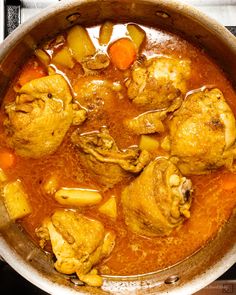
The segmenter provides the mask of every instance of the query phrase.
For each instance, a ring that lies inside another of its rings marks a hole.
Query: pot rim
[[[10,248],[2,236],[0,236],[0,256],[18,273],[34,285],[51,294],[60,295],[84,294],[77,291],[52,281],[47,278],[34,268],[23,260],[17,252]],[[17,28],[1,43],[0,52],[0,61],[6,57],[9,50],[22,40],[23,37],[30,32],[32,28],[54,15],[61,12],[67,8],[72,8],[84,3],[93,3],[98,1],[96,0],[65,0],[52,5],[45,8],[36,15],[27,20]],[[159,294],[179,295],[186,294],[192,294],[200,290],[218,278],[236,262],[236,244],[227,253],[204,273],[197,276],[183,285],[180,285],[168,290],[159,292]],[[209,28],[221,39],[227,44],[227,46],[236,52],[236,37],[231,33],[222,25],[215,20],[204,13],[182,1],[162,0],[141,0],[141,2],[149,3],[153,3],[155,2],[166,6],[168,9],[179,10],[184,14],[188,14],[191,18],[196,19],[204,26]],[[112,0],[100,0],[100,2],[112,2]],[[144,278],[149,274],[137,275]],[[126,2],[132,2],[132,0],[122,0]],[[124,279],[132,276],[123,276]],[[108,279],[112,281],[112,275]]]
[[[42,9],[39,13],[31,17],[17,27],[10,35],[5,38],[1,44],[0,53],[0,60],[2,60],[7,53],[17,41],[18,43],[25,35],[31,31],[32,27],[34,27],[38,24],[49,18],[50,16],[55,14],[55,10],[58,13],[62,11],[67,8],[73,7],[85,3],[93,3],[98,1],[96,0],[66,0],[56,3],[52,4],[47,7]],[[206,27],[211,27],[211,30],[215,32],[219,36],[224,35],[224,41],[227,41],[227,45],[236,50],[236,37],[232,33],[216,20],[209,16],[203,12],[181,0],[144,0],[143,2],[149,3],[153,3],[155,2],[159,4],[164,5],[169,8],[175,10],[179,10],[184,13],[184,12],[194,19],[198,19],[199,23]],[[112,2],[112,0],[99,0],[99,2]],[[134,0],[122,0],[125,2],[131,2]]]
[[[9,248],[5,240],[0,236],[0,246],[1,256],[14,270],[31,283],[40,288],[46,292],[52,295],[68,295],[83,294],[78,291],[68,287],[60,285],[57,283],[52,281],[45,277],[38,271],[33,267],[25,262],[16,252]],[[236,244],[231,250],[227,252],[223,258],[221,259],[204,273],[195,277],[195,278],[186,283],[182,286],[176,286],[172,289],[158,292],[158,294],[163,295],[191,295],[207,286],[218,278],[235,263],[236,251]],[[143,274],[143,280],[148,274]],[[108,279],[112,281],[112,276]],[[125,294],[132,294],[128,292]],[[154,293],[148,293],[151,294],[156,294]]]

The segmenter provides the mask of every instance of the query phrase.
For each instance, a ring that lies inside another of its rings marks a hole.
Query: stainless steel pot
[[[131,21],[173,30],[205,48],[216,60],[225,71],[235,86],[236,84],[236,38],[221,25],[195,9],[180,2],[168,0],[77,0],[68,1],[64,0],[58,4],[45,9],[39,14],[18,27],[0,46],[0,96],[2,97],[11,78],[35,46],[46,37],[51,36],[77,23],[85,25],[93,25],[108,19],[120,22],[125,21]],[[50,257],[45,254],[35,245],[30,240],[19,225],[10,222],[4,206],[0,199],[0,254],[18,273],[43,290],[51,294],[165,294],[192,294],[214,281],[236,262],[236,214],[233,215],[214,240],[210,241],[204,248],[182,262],[162,271],[144,275],[124,277],[105,277],[104,286],[100,289],[85,286],[81,287],[78,282],[60,274],[55,271]]]

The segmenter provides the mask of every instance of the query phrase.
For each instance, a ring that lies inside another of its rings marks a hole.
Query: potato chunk
[[[46,66],[48,66],[50,62],[50,57],[46,52],[41,49],[36,49],[35,52],[34,52],[38,59]]]
[[[71,54],[68,48],[66,46],[56,53],[57,54],[53,57],[52,61],[53,63],[61,65],[69,68],[73,68],[74,64],[74,62]]]
[[[17,219],[21,218],[31,213],[31,209],[26,192],[25,192],[21,182],[18,179],[17,181],[6,184],[3,189],[3,193],[4,203],[8,212],[10,219],[14,220]]]
[[[102,45],[107,45],[109,42],[111,38],[113,30],[113,26],[114,26],[112,22],[108,21],[107,21],[101,26],[99,34],[99,44]]]
[[[112,218],[115,219],[116,219],[117,215],[117,207],[116,200],[115,196],[111,196],[105,203],[100,206],[98,210],[103,214],[107,215],[107,216]]]
[[[150,136],[144,135],[142,135],[140,140],[139,147],[141,150],[145,150],[150,151],[157,149],[159,146],[159,142],[157,140]]]
[[[0,168],[0,183],[5,182],[7,179],[7,177],[4,171],[2,171],[4,170]]]
[[[145,31],[140,27],[134,24],[128,24],[127,27],[128,32],[131,38],[136,46],[136,47],[138,51],[140,47],[145,39],[146,35]]]
[[[63,205],[69,205],[77,207],[84,206],[94,205],[98,203],[102,200],[102,196],[101,195],[98,191],[94,190],[77,188],[62,188],[55,193],[55,198],[57,202]]]
[[[80,62],[86,57],[95,54],[96,50],[94,45],[88,34],[88,33],[84,27],[77,25],[73,27],[72,27],[69,32],[67,38],[67,40],[69,47],[72,51],[73,55],[78,62]]]

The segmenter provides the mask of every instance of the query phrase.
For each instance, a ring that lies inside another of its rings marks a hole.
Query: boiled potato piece
[[[50,58],[48,54],[44,51],[41,49],[36,49],[35,52],[35,54],[42,63],[47,66],[50,62]]]
[[[71,54],[68,48],[66,47],[64,47],[64,48],[57,52],[55,56],[53,57],[52,61],[54,64],[58,64],[69,68],[73,68],[74,64],[74,62]]]
[[[99,44],[102,45],[107,45],[109,42],[112,35],[113,30],[113,26],[114,26],[112,22],[108,21],[107,21],[101,26],[99,34]]]
[[[142,135],[140,140],[139,147],[142,150],[151,151],[157,149],[159,146],[159,142],[153,138],[149,136],[145,135]]]
[[[115,196],[113,196],[109,198],[105,203],[100,206],[98,210],[102,213],[108,216],[109,217],[116,219],[117,215],[117,205]]]
[[[7,179],[7,177],[3,170],[3,169],[0,168],[0,183],[3,182],[5,182]]]
[[[138,51],[140,47],[144,40],[146,36],[146,34],[144,30],[137,25],[133,24],[129,24],[128,23],[127,28],[129,35],[133,41],[136,46],[136,47]]]
[[[91,274],[95,275],[96,274],[97,275],[98,274],[98,270],[95,268],[94,268],[88,273]]]
[[[99,191],[86,189],[76,188],[62,188],[55,193],[55,198],[57,202],[63,205],[68,205],[77,207],[84,206],[94,205],[99,203],[102,199],[102,197],[100,193],[97,192]]]
[[[81,26],[77,25],[73,27],[72,27],[69,32],[67,38],[68,45],[69,47],[72,51],[73,55],[78,62],[80,62],[86,57],[95,54],[96,50],[94,45],[88,34],[87,30]]]
[[[10,219],[14,220],[17,219],[21,218],[31,213],[31,209],[26,192],[25,192],[21,182],[18,179],[17,181],[6,184],[3,189],[3,195],[4,203],[8,212]]]

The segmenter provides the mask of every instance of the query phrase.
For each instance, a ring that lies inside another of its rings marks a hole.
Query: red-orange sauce
[[[201,248],[204,244],[215,236],[230,216],[236,204],[236,187],[223,191],[222,184],[229,174],[236,179],[236,175],[224,169],[220,169],[210,174],[198,176],[190,176],[194,186],[193,200],[191,208],[191,216],[179,229],[175,230],[167,237],[148,238],[139,236],[130,232],[125,225],[120,202],[121,191],[133,178],[127,179],[123,182],[118,184],[112,189],[103,193],[103,203],[111,195],[116,195],[118,202],[118,217],[115,222],[98,212],[98,206],[84,208],[79,211],[86,215],[100,220],[107,229],[113,229],[116,233],[116,245],[110,256],[98,266],[102,274],[123,275],[131,275],[156,271],[177,263]],[[42,185],[50,175],[55,174],[59,176],[61,186],[68,187],[101,188],[89,175],[88,171],[80,165],[78,152],[73,146],[70,140],[70,135],[75,128],[71,127],[62,144],[54,154],[38,159],[25,159],[17,156],[15,167],[6,171],[10,180],[21,179],[28,195],[32,208],[32,214],[24,218],[19,222],[36,243],[38,242],[34,229],[41,225],[43,219],[53,213],[55,209],[62,206],[57,203],[52,196],[45,193],[42,189]],[[173,34],[156,29],[143,27],[147,34],[147,40],[142,52],[149,56],[155,54],[175,56],[181,58],[187,58],[191,60],[192,75],[188,85],[188,90],[196,89],[206,85],[214,85],[220,89],[235,114],[236,114],[236,94],[230,83],[221,69],[205,52],[179,37]],[[104,114],[92,117],[79,127],[81,132],[96,130],[102,125],[106,125],[120,148],[125,148],[139,142],[139,136],[135,136],[127,131],[122,124],[123,119],[136,116],[139,112],[123,92],[124,98],[120,100],[115,97],[113,101],[106,104]],[[108,78],[114,81],[121,81],[124,85],[125,79],[124,73],[110,66],[103,74],[96,78]],[[81,69],[77,64],[71,71],[62,67],[60,69],[69,79],[72,85],[76,84],[81,76]],[[3,103],[11,101],[16,97],[14,91],[10,88]],[[0,145],[5,146],[5,137],[2,124],[0,126]],[[98,31],[98,27],[89,30],[95,41]],[[119,25],[115,32],[124,32],[124,25]],[[3,123],[4,114],[2,109],[0,119]],[[156,155],[164,153],[162,151],[157,151]],[[119,38],[119,33],[115,36]]]

